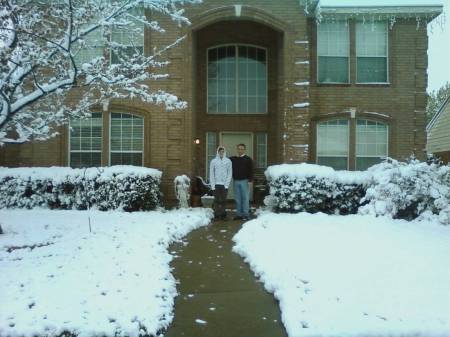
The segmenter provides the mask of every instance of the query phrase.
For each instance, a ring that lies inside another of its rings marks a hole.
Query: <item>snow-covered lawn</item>
[[[0,210],[0,222],[6,234],[0,236],[0,336],[55,336],[66,330],[81,337],[94,336],[136,336],[147,333],[153,334],[169,325],[173,317],[173,306],[176,293],[175,281],[170,271],[169,263],[172,257],[167,250],[170,243],[185,236],[191,230],[208,224],[212,215],[206,208],[163,212],[142,212],[136,213],[85,211]],[[93,232],[89,231],[89,216]]]
[[[266,213],[247,223],[234,238],[236,244],[233,250],[243,256],[264,283],[267,290],[273,293],[280,302],[283,322],[290,337],[311,336],[450,336],[450,227],[433,223],[392,220],[388,218],[356,215],[348,216],[332,216],[321,214],[280,214]]]

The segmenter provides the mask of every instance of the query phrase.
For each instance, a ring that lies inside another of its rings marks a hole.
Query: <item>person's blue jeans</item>
[[[249,216],[249,193],[248,182],[247,178],[242,180],[234,180],[234,196],[236,204],[236,216],[239,216],[244,218],[248,218]]]

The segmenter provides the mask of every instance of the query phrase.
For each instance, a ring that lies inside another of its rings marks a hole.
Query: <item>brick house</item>
[[[142,29],[141,43],[144,53],[150,53],[154,47],[167,45],[181,35],[186,35],[186,40],[168,52],[170,77],[158,84],[188,102],[188,109],[168,112],[159,107],[138,102],[113,100],[95,110],[90,120],[80,122],[72,121],[72,131],[63,127],[60,136],[49,141],[6,146],[0,150],[0,166],[70,166],[77,167],[122,164],[142,165],[163,170],[163,191],[168,199],[173,198],[172,178],[180,174],[207,176],[209,162],[215,154],[216,146],[223,143],[232,154],[237,143],[245,143],[255,163],[255,175],[261,179],[265,168],[270,164],[307,162],[323,164],[339,169],[364,169],[387,156],[401,159],[413,154],[420,158],[425,156],[425,117],[427,77],[427,24],[442,12],[442,6],[434,0],[424,0],[420,6],[417,0],[393,0],[384,6],[354,7],[355,1],[346,1],[315,0],[243,0],[239,3],[226,0],[206,0],[201,4],[187,8],[187,15],[193,23],[188,27],[178,27],[167,20],[155,17],[168,32],[161,35]]]
[[[450,163],[450,95],[445,101],[439,110],[433,118],[428,124],[426,128],[427,134],[427,152],[441,158],[445,163]]]

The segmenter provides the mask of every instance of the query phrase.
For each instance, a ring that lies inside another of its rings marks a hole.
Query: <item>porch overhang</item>
[[[302,0],[305,7],[305,11],[310,17],[314,17],[318,20],[330,18],[342,17],[351,18],[373,17],[378,19],[393,18],[414,18],[428,21],[431,21],[442,13],[443,9],[443,5],[441,0],[378,0],[375,5],[373,0]]]

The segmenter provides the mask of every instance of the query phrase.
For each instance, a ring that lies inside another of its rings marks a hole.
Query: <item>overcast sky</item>
[[[435,22],[429,28],[429,47],[428,54],[429,58],[428,79],[428,92],[438,89],[443,86],[446,82],[450,82],[450,0],[442,0],[444,7],[444,17],[435,19]],[[443,22],[443,25],[439,24]]]

